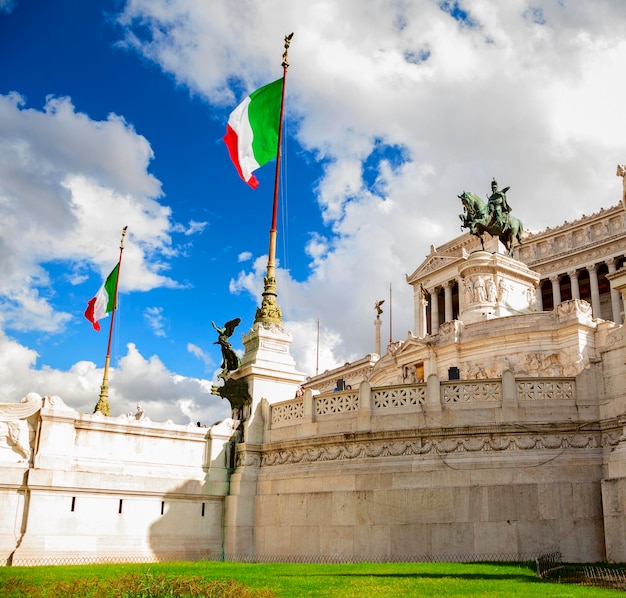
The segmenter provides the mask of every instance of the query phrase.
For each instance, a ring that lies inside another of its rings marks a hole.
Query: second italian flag
[[[108,277],[94,298],[90,299],[84,315],[92,324],[95,331],[100,331],[100,326],[98,321],[108,316],[108,313],[115,309],[115,294],[119,270],[119,262]]]

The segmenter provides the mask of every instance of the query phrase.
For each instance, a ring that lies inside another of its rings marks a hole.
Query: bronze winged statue
[[[228,340],[232,335],[235,329],[241,321],[241,318],[236,318],[229,321],[221,328],[217,327],[213,321],[212,325],[218,333],[218,340],[213,344],[219,344],[221,348],[223,360],[221,366],[224,371],[232,371],[237,370],[240,364],[239,359]]]

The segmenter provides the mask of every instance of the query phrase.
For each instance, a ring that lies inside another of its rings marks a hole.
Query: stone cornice
[[[626,251],[626,213],[620,204],[608,209],[604,209],[590,216],[584,216],[573,222],[566,222],[560,226],[533,234],[529,234],[524,243],[517,253],[520,259],[530,267],[546,275],[555,272],[563,272],[569,268],[578,267],[621,255]],[[616,223],[615,218],[622,218]]]
[[[552,237],[556,234],[562,233],[577,227],[588,225],[624,211],[624,207],[621,203],[608,208],[602,208],[597,212],[590,215],[583,215],[578,219],[570,222],[566,220],[563,224],[553,227],[549,227],[536,233],[529,232],[525,242],[529,243],[546,238]]]
[[[508,424],[476,427],[444,428],[425,430],[408,430],[388,432],[347,434],[265,444],[262,448],[261,467],[332,461],[425,455],[446,455],[454,453],[471,453],[488,452],[501,453],[513,451],[582,449],[598,449],[617,446],[623,438],[623,428],[617,420],[584,424],[567,422],[555,424]]]
[[[593,244],[580,248],[563,251],[538,260],[528,260],[525,262],[530,267],[539,271],[543,274],[550,272],[562,272],[571,267],[579,267],[583,264],[587,264],[591,265],[600,260],[619,256],[626,251],[626,238],[622,234],[611,236],[599,243]]]

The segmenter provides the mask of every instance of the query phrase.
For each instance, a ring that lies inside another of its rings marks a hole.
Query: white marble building
[[[626,561],[626,334],[623,326],[626,289],[626,204],[526,237],[512,259],[500,253],[494,240],[481,252],[478,240],[465,234],[435,249],[406,280],[414,289],[415,329],[405,340],[390,344],[383,355],[374,354],[306,380],[304,396],[294,396],[302,378],[289,354],[290,338],[278,325],[256,325],[246,337],[243,365],[232,377],[247,382],[252,405],[245,425],[230,419],[207,430],[155,423],[133,416],[118,418],[77,414],[56,397],[30,396],[22,403],[0,407],[0,563],[17,564],[74,560],[205,558],[358,560],[379,559],[525,559],[558,550],[571,562]]]

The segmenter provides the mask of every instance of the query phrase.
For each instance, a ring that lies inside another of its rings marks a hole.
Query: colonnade
[[[620,293],[611,287],[605,274],[614,272],[626,264],[625,256],[619,256],[542,278],[536,291],[537,309],[549,311],[564,301],[572,299],[583,299],[591,304],[593,317],[614,321],[618,325],[622,325],[624,305]],[[438,333],[440,324],[457,319],[461,306],[462,298],[459,290],[461,282],[460,278],[454,278],[436,286],[423,288],[418,302],[416,315],[417,333],[419,337]]]
[[[588,265],[562,273],[552,275],[546,279],[542,279],[537,290],[537,303],[539,309],[553,309],[563,301],[573,299],[583,299],[591,304],[593,317],[611,320],[620,325],[624,322],[622,313],[624,308],[619,291],[612,289],[605,274],[612,273],[624,265],[626,259],[622,256],[618,258],[610,258],[602,262]]]

